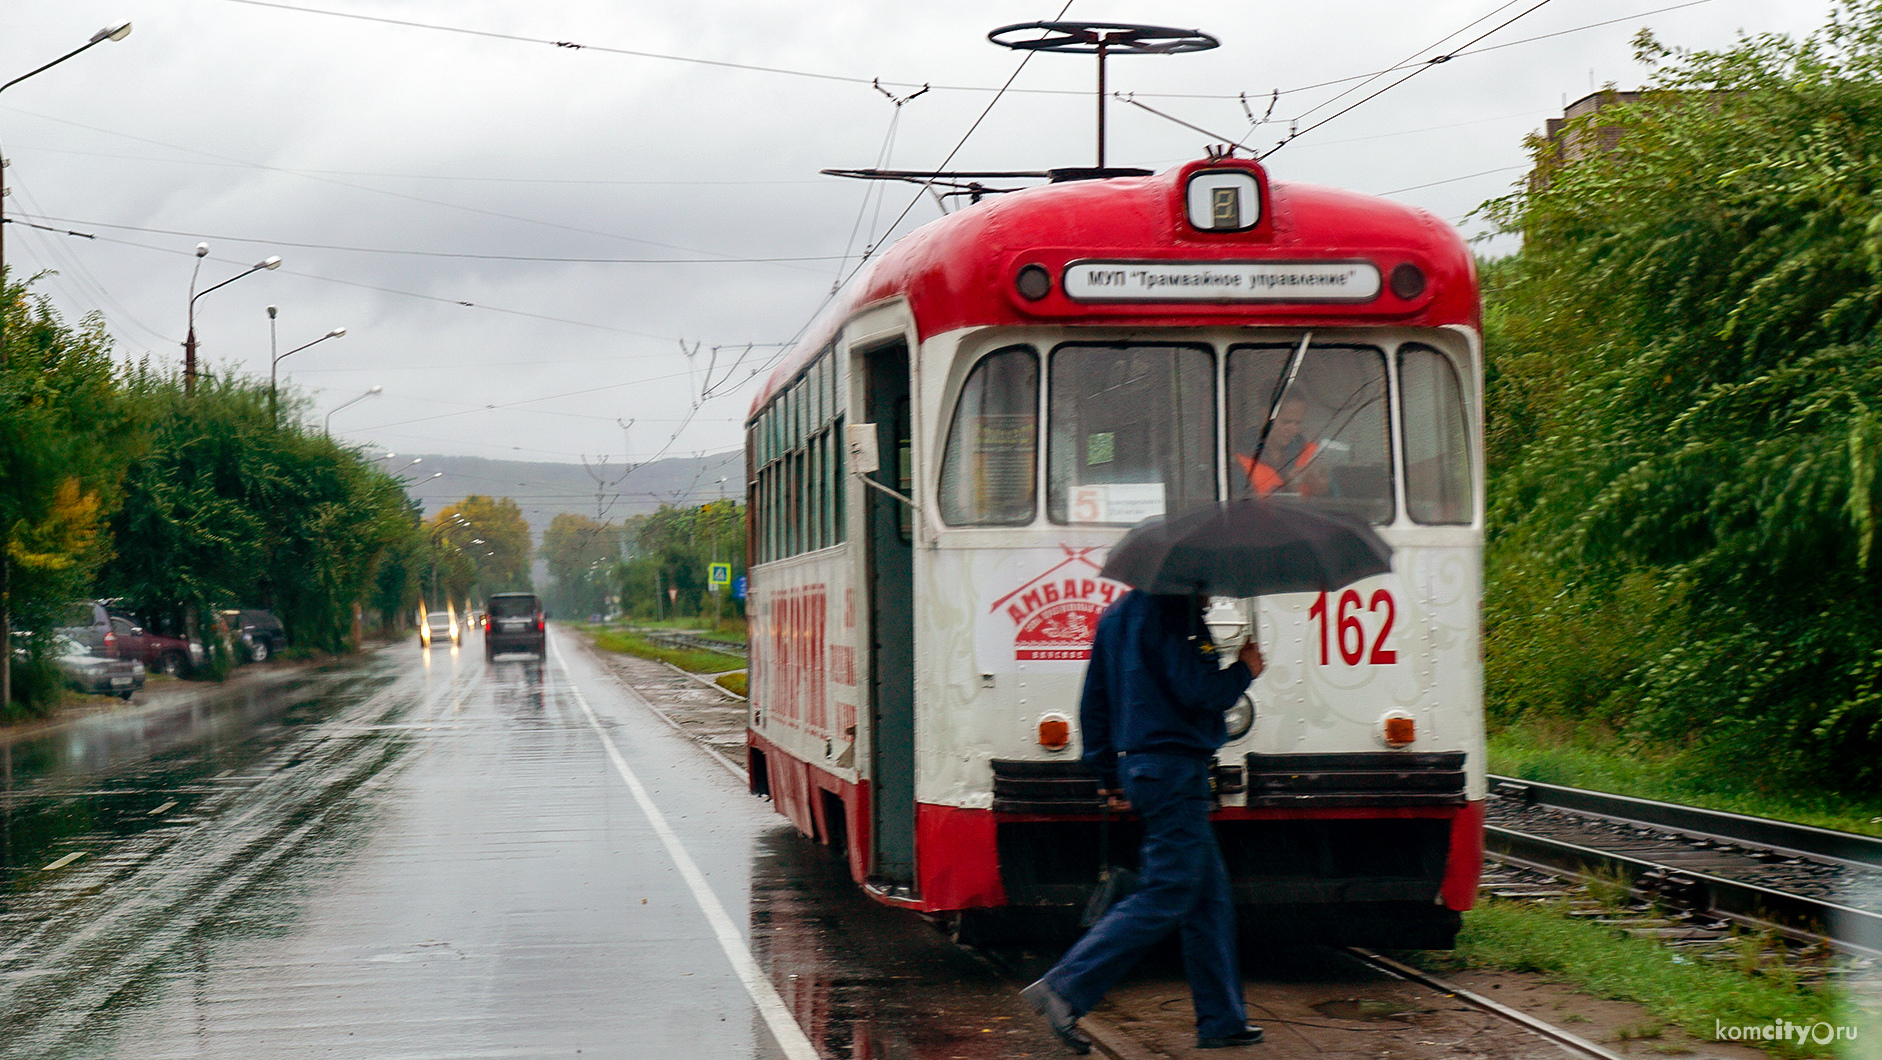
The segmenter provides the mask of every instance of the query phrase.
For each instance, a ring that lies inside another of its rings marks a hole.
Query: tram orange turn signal
[[[1038,743],[1049,750],[1063,750],[1070,744],[1070,721],[1062,715],[1050,714],[1040,719],[1038,726]]]
[[[1386,717],[1383,722],[1383,738],[1388,747],[1399,748],[1410,745],[1416,739],[1414,719],[1408,715],[1394,714]]]

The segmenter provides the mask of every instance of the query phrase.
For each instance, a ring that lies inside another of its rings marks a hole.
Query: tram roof
[[[1427,211],[1377,197],[1322,186],[1269,181],[1263,167],[1249,160],[1199,160],[1155,175],[1054,183],[994,197],[929,223],[890,246],[824,309],[753,400],[754,414],[813,360],[852,315],[879,303],[907,299],[921,340],[962,327],[1032,325],[1135,328],[1181,326],[1331,327],[1356,324],[1481,325],[1473,257],[1452,227]],[[1359,301],[1076,300],[1063,290],[1071,262],[1132,264],[1181,263],[1181,268],[1223,264],[1371,262],[1381,282],[1375,296]],[[1189,220],[1188,189],[1192,176],[1234,170],[1253,174],[1261,187],[1260,221],[1245,231],[1199,231]],[[1046,297],[1030,301],[1016,291],[1016,275],[1028,265],[1042,266],[1053,281]],[[1384,279],[1405,262],[1423,271],[1422,293],[1403,299]]]

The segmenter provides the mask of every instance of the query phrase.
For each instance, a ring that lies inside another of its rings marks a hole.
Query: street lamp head
[[[331,338],[344,336],[347,332],[346,327],[336,327],[329,332],[326,337]]]
[[[195,256],[199,258],[205,257],[209,251],[209,245],[205,242],[200,242],[195,249]]]
[[[266,308],[267,314],[271,320],[275,319],[277,317],[278,307],[274,305],[268,305]]]
[[[100,30],[92,36],[91,43],[95,44],[104,40],[120,41],[128,37],[132,29],[132,23],[126,22],[115,26],[109,26]]]
[[[382,392],[383,388],[381,385],[375,385],[369,389],[369,394],[376,394]]]
[[[257,268],[272,270],[277,269],[283,261],[279,256],[271,256],[256,265]]]

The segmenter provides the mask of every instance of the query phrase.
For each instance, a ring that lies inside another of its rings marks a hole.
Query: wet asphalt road
[[[341,668],[307,671],[176,709],[96,718],[0,752],[0,1057],[1005,1057],[1062,1055],[999,975],[913,918],[863,900],[834,861],[796,835],[734,776],[556,632],[546,663],[510,656],[487,664],[475,636],[459,651],[398,645]]]

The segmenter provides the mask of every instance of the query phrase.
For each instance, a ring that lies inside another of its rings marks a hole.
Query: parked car
[[[206,653],[200,640],[152,632],[133,617],[113,609],[102,601],[80,601],[71,605],[58,631],[84,646],[91,654],[103,657],[134,659],[141,662],[150,670],[174,676],[186,676],[204,663]]]
[[[117,657],[116,638],[110,616],[105,604],[100,601],[81,601],[68,605],[57,632],[74,640],[93,654],[106,657]]]
[[[117,657],[137,659],[152,671],[175,677],[182,677],[193,673],[205,661],[205,649],[199,640],[152,632],[128,616],[112,612],[110,618],[115,636]]]
[[[459,645],[461,637],[461,630],[453,615],[447,611],[430,611],[425,614],[419,626],[419,632],[421,647],[428,648],[442,640],[454,647]]]
[[[83,692],[116,695],[128,701],[135,691],[144,687],[146,679],[146,666],[134,659],[105,657],[92,653],[83,643],[61,633],[54,639],[53,660],[69,685]]]
[[[528,652],[543,658],[546,654],[546,615],[537,596],[531,593],[501,593],[490,596],[487,602],[487,614],[484,625],[486,659],[494,658],[498,654],[508,652]]]
[[[279,618],[268,610],[244,608],[220,613],[232,637],[236,642],[236,650],[250,661],[260,663],[281,652],[288,644],[284,628]]]

